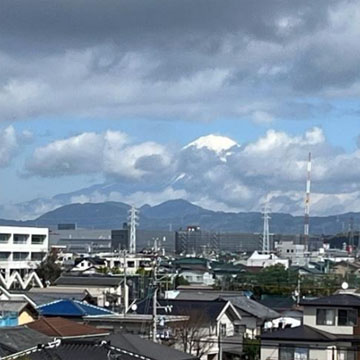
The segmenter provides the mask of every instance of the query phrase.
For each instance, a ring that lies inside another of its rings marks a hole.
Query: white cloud
[[[42,176],[52,176],[97,173],[112,181],[112,185],[99,187],[88,192],[79,192],[71,197],[71,202],[96,202],[114,200],[141,204],[148,203],[152,204],[166,200],[180,197],[204,206],[210,206],[214,209],[247,211],[259,210],[267,197],[274,211],[287,212],[299,214],[303,212],[308,153],[312,152],[313,158],[312,181],[312,212],[319,214],[356,208],[360,192],[360,149],[348,153],[330,145],[321,129],[316,127],[300,135],[294,135],[270,129],[261,137],[240,147],[234,140],[218,135],[211,134],[204,136],[177,150],[171,149],[167,146],[153,142],[135,143],[125,134],[117,131],[102,133],[87,133],[54,142],[36,150],[28,163],[28,172]]]
[[[146,142],[138,144],[130,144],[130,140],[126,134],[116,131],[108,131],[104,133],[85,133],[65,139],[55,141],[43,147],[37,148],[30,159],[26,163],[26,170],[29,174],[46,177],[99,173],[120,178],[139,180],[146,175],[161,175],[170,164],[171,159],[171,155],[163,145],[152,142]]]
[[[27,142],[31,136],[31,132],[25,131],[20,134],[16,132],[13,126],[8,126],[8,127],[0,129],[0,167],[5,167],[9,165],[18,152],[21,145],[19,141],[23,142]]]

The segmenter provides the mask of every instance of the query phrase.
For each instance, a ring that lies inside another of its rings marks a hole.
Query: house
[[[82,319],[85,316],[97,316],[112,315],[113,312],[104,308],[88,304],[80,301],[68,299],[61,299],[63,300],[58,300],[51,303],[42,305],[36,308],[41,316],[46,316],[51,317],[51,316]]]
[[[0,327],[0,359],[7,359],[9,355],[15,354],[19,357],[20,355],[32,350],[36,350],[39,344],[49,344],[53,343],[53,338],[47,336],[25,326],[16,326],[12,327]]]
[[[0,327],[7,326],[13,326],[22,325],[32,321],[37,317],[37,312],[34,307],[28,301],[14,300],[16,301],[8,300],[0,300]]]
[[[301,300],[300,305],[304,308],[303,324],[299,326],[280,330],[267,332],[261,336],[261,359],[299,359],[303,360],[312,359],[324,360],[331,359],[357,359],[357,355],[360,350],[360,319],[359,315],[360,307],[360,296],[352,294],[338,294],[311,300]]]
[[[148,338],[152,338],[153,322],[153,314],[138,314],[134,311],[126,314],[120,314],[89,316],[85,316],[81,319],[86,323],[99,328],[104,328],[108,329],[112,332],[117,333],[122,332],[136,334]],[[170,338],[171,333],[168,329],[179,327],[183,323],[189,321],[189,316],[176,315],[168,314],[163,314],[158,317],[156,337],[160,339]]]
[[[116,306],[122,304],[123,285],[123,277],[117,276],[111,276],[99,274],[91,275],[79,275],[63,274],[55,281],[54,286],[46,288],[56,291],[54,292],[75,291],[87,292],[94,300],[98,306],[104,306],[109,297],[116,298],[114,302]]]
[[[273,310],[246,296],[241,292],[231,291],[207,290],[184,290],[180,291],[176,290],[177,291],[170,291],[166,293],[167,298],[169,298],[180,300],[209,300],[213,301],[217,300],[230,301],[240,315],[241,319],[238,325],[243,328],[244,335],[250,338],[254,338],[260,334],[266,322],[270,321],[280,316],[280,314]]]
[[[95,337],[97,338],[110,335],[109,331],[104,329],[100,329],[86,324],[82,324],[65,318],[59,317],[40,317],[39,319],[34,321],[27,324],[27,327],[50,337],[63,339],[76,338],[91,338]]]
[[[334,263],[331,268],[331,272],[335,274],[342,275],[340,276],[344,277],[349,274],[359,276],[360,274],[360,263],[358,262],[353,262],[353,263],[346,261],[339,261],[341,262]]]
[[[247,297],[242,295],[243,296],[223,296],[220,298],[231,302],[238,311],[241,317],[240,325],[244,327],[244,335],[249,338],[253,339],[261,334],[262,330],[264,327],[265,323],[279,317],[279,314],[275,311],[265,306],[258,302]]]
[[[280,259],[277,255],[270,253],[264,253],[256,251],[254,251],[254,253],[247,259],[246,266],[249,267],[266,267],[279,264],[283,265],[286,269],[289,267],[289,260],[287,259]]]
[[[180,271],[178,275],[182,277],[189,282],[190,285],[200,285],[211,286],[215,284],[215,280],[212,273],[206,270],[195,270],[189,269],[187,270],[183,269],[185,270]]]
[[[93,274],[98,273],[100,269],[105,267],[107,265],[106,264],[105,260],[98,257],[84,257],[86,258],[81,258],[75,259],[75,265],[71,268],[70,272],[79,272],[83,274]]]
[[[219,347],[218,345],[220,340],[224,343],[222,347],[222,353],[231,355],[240,355],[242,351],[243,328],[240,324],[241,320],[241,316],[237,310],[230,301],[218,300],[213,301],[203,300],[178,300],[162,299],[158,301],[158,311],[159,316],[167,314],[189,316],[188,321],[177,324],[173,328],[169,329],[171,336],[169,342],[174,348],[191,353],[196,356],[202,359],[218,359]],[[152,314],[152,299],[148,298],[138,303],[137,313]]]
[[[115,334],[102,339],[59,339],[47,344],[47,340],[37,343],[38,345],[19,352],[13,352],[1,359],[11,360],[21,358],[25,358],[28,360],[68,360],[75,359],[80,360],[84,359],[89,360],[107,360],[111,359],[132,360],[162,360],[166,359],[177,360],[194,360],[198,359],[187,353],[181,352],[166,346],[142,339],[134,335],[128,334]]]

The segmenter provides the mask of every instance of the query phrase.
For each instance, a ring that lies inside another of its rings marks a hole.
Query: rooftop
[[[332,295],[315,299],[307,300],[308,299],[303,299],[300,301],[300,305],[305,306],[330,306],[353,307],[360,307],[360,295],[346,294],[334,294],[336,295]]]
[[[106,309],[85,303],[80,301],[67,299],[62,299],[46,304],[37,307],[38,312],[43,316],[54,316],[75,317],[79,317],[97,315],[111,315],[114,313]]]
[[[48,336],[54,337],[67,338],[78,337],[101,336],[109,335],[109,331],[97,328],[86,324],[82,324],[71,320],[60,317],[42,317],[37,320],[27,324],[27,328],[28,327],[39,332]]]

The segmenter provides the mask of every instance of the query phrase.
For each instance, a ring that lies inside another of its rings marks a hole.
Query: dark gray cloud
[[[20,119],[45,115],[136,117],[200,120],[223,117],[251,118],[255,121],[268,123],[277,118],[290,118],[301,119],[320,115],[333,109],[325,106],[332,99],[350,95],[357,96],[360,85],[358,66],[360,54],[358,42],[360,31],[356,25],[360,20],[357,2],[348,0],[287,1],[283,0],[229,0],[225,2],[220,0],[127,0],[23,1],[3,0],[0,5],[0,117]]]

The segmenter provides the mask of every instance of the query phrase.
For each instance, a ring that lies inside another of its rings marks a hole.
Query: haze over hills
[[[180,199],[167,201],[155,206],[145,205],[140,208],[140,228],[145,229],[167,230],[171,228],[175,230],[190,225],[199,225],[202,229],[225,232],[262,232],[262,226],[263,222],[261,213],[255,212],[223,212],[209,210]],[[89,228],[121,228],[123,223],[127,221],[128,211],[130,206],[121,202],[105,202],[99,203],[70,204],[45,213],[41,216],[33,220],[24,221],[6,220],[0,219],[0,225],[30,225],[45,226],[56,225],[60,223],[76,223],[78,227]],[[360,213],[349,213],[339,215],[311,218],[311,234],[332,234],[347,230],[350,218],[353,217],[355,225],[360,222]],[[270,223],[270,231],[274,233],[295,234],[303,232],[303,217],[280,213],[272,213]]]

